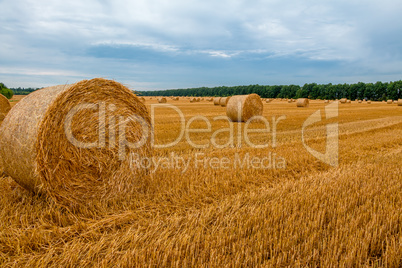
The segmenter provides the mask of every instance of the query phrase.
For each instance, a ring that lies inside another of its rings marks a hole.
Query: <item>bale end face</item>
[[[234,122],[246,122],[251,118],[255,116],[261,116],[263,112],[263,104],[258,94],[251,94],[249,95],[240,95],[232,96],[227,103],[227,107],[226,112],[228,117]]]
[[[297,101],[297,107],[309,107],[309,100],[306,98],[299,98]]]

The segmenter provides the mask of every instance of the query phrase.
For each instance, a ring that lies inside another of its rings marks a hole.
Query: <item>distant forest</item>
[[[10,88],[14,93],[16,95],[27,95],[33,92],[34,91],[38,90],[40,88],[23,88],[20,87],[16,88]]]
[[[391,99],[396,100],[402,98],[402,80],[391,82],[385,82],[367,83],[359,82],[355,84],[327,84],[307,83],[302,86],[296,85],[255,85],[233,86],[205,87],[181,89],[176,89],[152,91],[137,91],[136,94],[143,96],[195,96],[199,97],[212,96],[224,96],[239,95],[255,93],[259,95],[263,98],[299,98],[322,99],[335,99],[346,98],[350,99],[385,100]]]
[[[239,95],[255,93],[259,95],[263,98],[299,98],[322,99],[335,99],[346,98],[350,99],[383,100],[394,99],[392,100],[402,99],[402,80],[391,82],[364,83],[360,82],[353,84],[327,84],[307,83],[302,86],[296,85],[253,85],[233,86],[205,87],[181,89],[175,89],[151,91],[135,91],[139,96],[195,96],[199,97],[212,96],[224,96]],[[20,88],[9,88],[17,95],[26,95],[40,88]]]

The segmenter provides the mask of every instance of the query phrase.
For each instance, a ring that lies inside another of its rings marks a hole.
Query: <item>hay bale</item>
[[[226,107],[228,102],[229,101],[231,97],[224,97],[220,99],[220,106],[222,107]]]
[[[214,105],[220,105],[220,100],[221,98],[220,97],[216,97],[216,99],[215,97],[213,101]]]
[[[343,104],[347,103],[347,99],[345,98],[343,98],[338,101]]]
[[[197,99],[196,97],[196,102],[200,102],[201,100],[201,98],[199,96]]]
[[[2,113],[0,113],[0,123],[4,120],[6,115]]]
[[[369,100],[368,99],[367,104],[371,104],[371,100]]]
[[[11,107],[11,106],[7,98],[1,94],[0,95],[0,113],[4,114],[4,116],[10,111]],[[0,119],[1,122],[3,120],[1,119]]]
[[[402,106],[402,99],[398,99],[397,104],[398,106]]]
[[[387,100],[387,104],[393,104],[393,100],[389,99],[391,100]]]
[[[301,98],[297,99],[297,107],[309,107],[309,99],[305,98]]]
[[[190,103],[196,102],[196,98],[190,98]]]
[[[346,103],[351,104],[351,100],[347,100]]]
[[[226,111],[227,115],[232,121],[237,122],[245,122],[249,120],[252,116],[258,116],[262,115],[263,109],[263,104],[258,94],[251,94],[249,95],[238,95],[230,97],[227,103]]]
[[[268,98],[268,99],[265,100],[266,103],[270,103],[272,100]]]
[[[139,98],[141,102],[145,102],[146,101],[144,97],[141,97]]]
[[[362,100],[358,100],[358,103],[362,103]]]
[[[324,103],[329,103],[329,100],[324,100]]]
[[[28,190],[49,196],[56,202],[69,207],[83,205],[98,204],[100,200],[109,201],[131,193],[138,184],[138,179],[145,174],[145,170],[133,168],[131,156],[136,153],[141,157],[149,157],[151,153],[150,135],[144,135],[144,129],[151,128],[150,119],[146,106],[126,87],[115,81],[97,78],[90,80],[84,80],[74,84],[49,87],[34,92],[23,99],[10,111],[0,128],[0,160],[6,174],[12,177],[15,181]],[[134,120],[127,120],[136,115],[143,119],[144,126]],[[128,142],[133,144],[139,141],[144,141],[143,145],[136,148],[129,146]]]
[[[167,103],[167,99],[164,97],[159,98],[157,99],[159,103]]]

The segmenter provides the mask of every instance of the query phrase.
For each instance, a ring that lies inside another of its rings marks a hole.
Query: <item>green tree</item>
[[[8,88],[2,83],[0,83],[0,94],[1,94],[8,98],[9,99],[11,99],[12,98],[14,94],[13,91]]]

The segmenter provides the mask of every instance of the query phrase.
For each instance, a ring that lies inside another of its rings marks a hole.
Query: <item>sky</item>
[[[72,83],[85,79],[100,77],[116,80],[134,90],[149,90],[258,84],[262,85],[318,83],[353,83],[360,82],[393,81],[402,80],[402,0],[365,1],[353,0],[328,1],[324,0],[200,0],[88,0],[84,1],[68,0],[0,0],[0,81],[9,87],[39,87]]]

